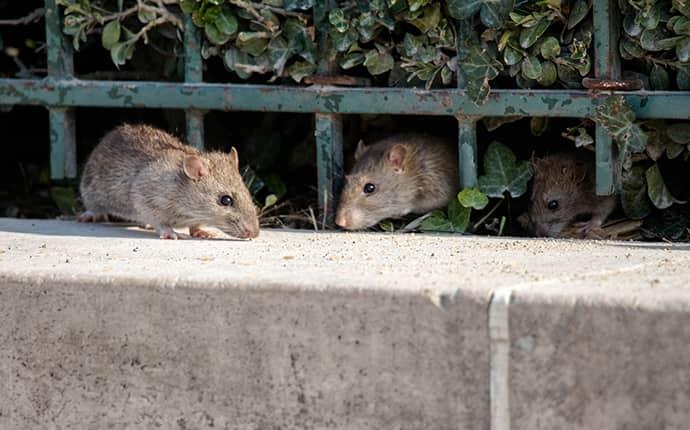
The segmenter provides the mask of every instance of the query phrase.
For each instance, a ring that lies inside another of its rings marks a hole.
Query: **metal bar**
[[[331,114],[315,113],[315,136],[317,163],[318,198],[320,214],[322,218],[322,224],[332,225],[342,183],[343,173],[343,138],[342,134],[343,124],[342,116],[337,114]],[[317,51],[319,62],[319,74],[329,74],[338,66],[328,61],[327,54],[330,41],[327,33],[328,13],[337,6],[336,1],[332,0],[315,1],[313,12],[315,30],[318,38]]]
[[[476,124],[477,118],[470,117],[465,115],[458,115],[458,155],[460,183],[461,188],[473,188],[477,186],[478,170],[478,156],[477,143]],[[456,41],[458,53],[461,54],[463,47],[462,41],[465,33],[472,28],[472,24],[467,20],[462,20],[459,24]],[[466,79],[461,74],[458,67],[457,78],[457,88],[461,90],[466,89]]]
[[[77,173],[75,122],[75,114],[73,109],[56,108],[49,108],[50,148],[51,179],[75,178]],[[45,0],[45,14],[48,80],[55,79],[68,78],[72,76],[74,71],[72,49],[62,34],[61,25],[61,18],[56,0]]]
[[[632,105],[639,119],[690,119],[690,92],[650,91],[593,93],[579,90],[493,90],[487,102],[479,107],[465,98],[464,91],[453,89],[428,91],[419,89],[389,88],[289,87],[234,84],[187,84],[164,82],[124,81],[108,81],[0,79],[0,104],[64,106],[69,107],[156,108],[220,110],[237,110],[271,112],[368,114],[385,114],[497,116],[587,117],[593,115],[597,98],[612,95],[622,95]]]
[[[327,225],[332,223],[342,182],[343,160],[342,119],[340,115],[332,114],[324,114],[316,113],[315,118],[315,133],[318,174],[318,193],[320,213],[322,218],[322,223]]]
[[[617,9],[616,0],[603,0],[593,2],[594,37],[595,51],[595,78],[616,80],[621,78],[621,67],[620,56],[618,51],[619,27],[620,15]],[[596,180],[596,194],[601,195],[609,195],[615,192],[615,167],[616,163],[613,140],[598,123],[595,128]]]
[[[198,83],[203,82],[203,68],[201,56],[201,44],[199,31],[193,23],[190,15],[185,15],[184,26],[185,24],[184,39],[184,74],[185,82],[190,83]],[[204,145],[204,115],[203,111],[196,109],[188,109],[185,111],[186,123],[186,139],[188,143],[199,149],[203,149]]]

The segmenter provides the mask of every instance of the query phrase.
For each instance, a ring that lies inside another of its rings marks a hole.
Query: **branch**
[[[0,25],[27,25],[38,20],[44,16],[45,12],[44,8],[37,8],[29,14],[24,17],[16,19],[4,20],[0,20]]]

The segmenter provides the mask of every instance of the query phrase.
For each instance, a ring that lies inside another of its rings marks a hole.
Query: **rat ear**
[[[407,149],[403,145],[397,144],[391,147],[388,154],[388,160],[392,167],[398,172],[403,170],[403,164],[407,153]]]
[[[366,145],[364,144],[363,140],[359,140],[354,155],[355,161],[359,159],[364,153],[367,149]]]
[[[236,165],[235,166],[239,167],[239,159],[237,149],[236,151],[235,147],[232,147],[229,154],[232,162]]]
[[[198,180],[209,174],[208,170],[204,164],[203,160],[196,155],[192,155],[185,158],[183,164],[183,170],[186,176],[193,180]]]

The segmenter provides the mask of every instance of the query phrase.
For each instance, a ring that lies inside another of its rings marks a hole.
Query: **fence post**
[[[201,56],[201,44],[199,31],[193,23],[190,15],[185,15],[184,20],[184,77],[186,83],[198,83],[203,81],[203,68]],[[204,114],[201,110],[190,108],[185,111],[185,125],[186,139],[189,144],[199,149],[204,149]]]
[[[328,225],[332,224],[339,194],[342,185],[343,169],[343,156],[342,115],[326,113],[315,113],[315,130],[316,152],[318,175],[318,196],[320,215],[323,224]],[[332,0],[323,0],[314,2],[314,23],[317,35],[317,46],[319,62],[319,73],[328,73],[334,70],[334,66],[328,62],[327,56],[329,39],[327,33],[328,15],[330,10],[336,6],[336,2]]]
[[[476,125],[477,118],[465,116],[459,113],[456,117],[458,121],[458,156],[459,180],[461,188],[473,188],[477,186],[478,170],[478,163]],[[461,21],[458,26],[456,45],[458,59],[461,57],[463,48],[462,38],[466,30],[471,28],[471,23],[468,21]],[[466,89],[466,82],[458,67],[458,71],[456,73],[458,89]]]
[[[52,179],[74,178],[77,174],[75,120],[75,112],[73,108],[69,108],[50,106],[49,111],[50,167]],[[71,78],[74,72],[72,47],[65,38],[62,33],[61,15],[56,0],[45,0],[45,19],[48,79],[57,80]]]
[[[621,66],[618,45],[620,27],[619,22],[619,13],[615,0],[593,1],[594,42],[595,50],[595,77],[602,79],[621,79]],[[615,192],[615,168],[616,162],[614,154],[614,148],[612,139],[601,126],[597,124],[595,130],[596,176],[596,194],[601,195],[609,195]]]

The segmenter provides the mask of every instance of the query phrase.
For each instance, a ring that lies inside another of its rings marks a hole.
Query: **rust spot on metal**
[[[619,80],[590,78],[583,78],[582,83],[583,87],[593,90],[614,91],[633,91],[641,89],[644,85],[640,79]]]
[[[354,87],[367,87],[371,86],[371,80],[367,78],[356,77],[337,75],[326,76],[324,75],[313,75],[304,78],[304,82],[308,84],[326,85],[330,85]]]

